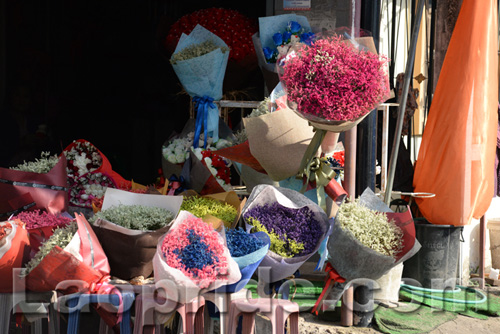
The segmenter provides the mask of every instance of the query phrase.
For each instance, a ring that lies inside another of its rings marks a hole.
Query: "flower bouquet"
[[[149,277],[153,270],[152,260],[155,253],[158,240],[163,234],[169,230],[171,223],[179,211],[182,201],[182,196],[171,196],[135,193],[118,189],[108,188],[104,197],[101,211],[95,214],[90,220],[92,227],[108,257],[111,269],[111,275],[123,279],[128,280],[138,276]],[[123,261],[124,257],[128,261]]]
[[[8,218],[12,215],[28,209],[40,209],[47,210],[54,213],[58,213],[66,211],[68,207],[68,187],[66,167],[67,162],[64,157],[59,158],[52,156],[47,152],[43,152],[40,158],[35,161],[25,163],[15,167],[7,168],[0,168],[0,217]]]
[[[94,283],[98,283],[109,274],[109,264],[106,256],[95,234],[83,215],[75,214],[75,220],[66,226],[55,229],[51,237],[43,242],[39,250],[35,255],[26,265],[21,272],[22,281],[20,283],[25,285],[28,290],[41,292],[55,290],[70,293],[81,291],[88,288]]]
[[[185,303],[197,297],[203,293],[220,287],[220,286],[232,284],[240,280],[241,276],[237,263],[231,257],[224,238],[224,229],[220,234],[210,225],[186,211],[181,211],[168,232],[159,240],[156,253],[153,259],[154,273],[157,288],[162,288],[168,299],[181,303]]]
[[[386,70],[387,58],[378,55],[371,38],[354,39],[350,38],[346,39],[339,35],[331,35],[325,34],[317,37],[310,45],[303,45],[291,51],[281,63],[280,79],[287,93],[288,104],[297,114],[310,122],[315,128],[335,132],[347,131],[358,123],[372,110],[389,96],[388,74]]]
[[[45,211],[36,210],[32,211],[24,211],[11,218],[16,219],[24,223],[28,233],[32,252],[38,252],[41,243],[49,238],[52,234],[54,229],[68,225],[73,219],[69,215],[59,214],[53,214]]]
[[[191,190],[183,193],[184,200],[183,201],[180,210],[187,211],[197,217],[211,222],[213,226],[217,227],[223,225],[227,228],[235,226],[240,216],[242,208],[245,202],[240,200],[237,194],[233,191],[200,196],[195,192]]]
[[[271,240],[271,246],[260,266],[271,268],[270,278],[261,277],[269,282],[276,282],[291,275],[317,251],[329,227],[328,217],[320,207],[300,193],[290,189],[273,187],[268,185],[262,185],[254,188],[247,201],[242,213],[242,217],[246,227],[247,231],[262,231],[268,234]]]
[[[166,40],[166,46],[170,53],[174,50],[182,34],[188,34],[199,24],[214,34],[221,38],[230,49],[228,62],[223,86],[225,92],[242,90],[240,89],[246,89],[248,80],[252,78],[257,63],[254,48],[252,41],[252,36],[257,30],[257,26],[256,21],[233,9],[219,8],[209,8],[197,10],[182,17],[170,27]]]
[[[203,147],[206,147],[208,136],[212,137],[215,142],[218,140],[219,132],[218,128],[219,124],[219,111],[217,107],[213,102],[222,99],[222,88],[223,80],[229,56],[229,49],[227,45],[224,41],[214,34],[200,25],[197,25],[189,35],[182,35],[173,54],[169,60],[182,85],[188,94],[192,97],[196,104],[196,122],[193,146],[197,149],[202,128],[204,132],[204,143]]]
[[[327,243],[328,252],[323,255],[330,261],[328,270],[335,273],[326,277],[336,277],[332,280],[337,282],[347,282],[359,278],[376,280],[393,268],[416,254],[420,248],[420,243],[416,240],[415,228],[411,212],[393,213],[370,189],[366,189],[358,200],[345,201],[340,207],[337,213],[330,237]],[[323,292],[316,304],[315,310],[321,305],[324,297],[329,295],[329,302],[335,304],[341,296],[345,285],[338,286],[333,294],[329,293],[332,279],[328,279]]]
[[[63,150],[63,154],[68,161],[67,168],[68,182],[70,187],[69,200],[72,205],[85,208],[91,208],[92,202],[95,198],[101,198],[108,187],[114,188],[129,187],[130,183],[113,170],[111,164],[104,154],[88,141],[81,139],[74,141]]]
[[[223,286],[215,290],[215,292],[232,293],[239,291],[244,288],[266,255],[269,249],[271,241],[268,235],[263,232],[249,233],[240,227],[233,229],[226,229],[226,238],[231,257],[233,258],[238,265],[241,273],[241,279],[237,282],[227,286]]]
[[[231,147],[232,151],[228,149],[218,150],[216,153],[243,164],[253,167],[258,171],[265,171],[273,181],[279,181],[297,175],[301,160],[313,135],[313,130],[306,121],[299,117],[292,111],[286,107],[286,100],[284,92],[280,85],[273,90],[268,102],[263,102],[258,110],[252,112],[253,116],[242,119],[248,143],[239,145],[239,147]],[[249,164],[248,156],[255,157],[256,163]],[[268,105],[276,105],[276,109]]]
[[[268,89],[273,89],[279,82],[279,78],[276,66],[276,61],[279,55],[278,47],[282,54],[286,54],[289,48],[292,44],[292,35],[298,36],[299,41],[301,34],[308,34],[303,36],[302,42],[310,40],[311,27],[306,17],[294,14],[284,14],[280,15],[263,17],[259,17],[259,32],[253,35],[252,38],[259,66],[262,72]],[[297,37],[293,37],[293,44],[295,44]]]
[[[23,222],[16,220],[8,220],[10,221],[0,222],[0,275],[2,278],[0,281],[0,293],[8,293],[15,292],[13,281],[13,268],[21,268],[28,259],[30,250],[28,235]]]
[[[347,280],[358,278],[365,278],[376,279],[380,277],[393,267],[411,257],[421,248],[415,237],[415,229],[413,219],[409,210],[402,213],[393,213],[370,189],[366,189],[357,201],[348,201],[341,205],[335,218],[335,224],[328,242],[329,261],[338,273]]]

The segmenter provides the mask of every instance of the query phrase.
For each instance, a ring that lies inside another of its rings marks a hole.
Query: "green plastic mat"
[[[316,302],[320,295],[323,289],[324,282],[320,281],[313,281],[311,286],[302,286],[298,285],[290,284],[289,300],[291,300],[297,303],[302,311],[305,311],[305,309],[312,308]],[[250,283],[245,286],[246,289],[250,290],[252,294],[252,298],[259,298],[257,291],[257,284],[252,284]],[[281,294],[277,294],[277,298],[281,298]]]
[[[480,319],[486,319],[490,316],[500,316],[500,297],[494,295],[490,293],[470,288],[465,288],[461,287],[461,292],[454,292],[447,290],[443,292],[426,292],[418,291],[408,292],[402,288],[400,291],[400,297],[404,300],[409,300],[415,303],[420,303],[431,307],[438,310],[442,310]],[[481,301],[482,299],[486,299],[484,302],[476,303],[477,301]],[[427,296],[420,296],[420,294],[424,294]],[[469,303],[464,303],[463,301],[467,301]],[[448,299],[446,300],[438,300],[440,299]]]
[[[440,311],[424,305],[410,304],[396,308],[392,308],[378,307],[374,313],[374,322],[377,327],[377,329],[384,333],[395,334],[414,334],[427,333],[431,331],[446,322],[453,320],[457,317],[456,313],[444,311]]]

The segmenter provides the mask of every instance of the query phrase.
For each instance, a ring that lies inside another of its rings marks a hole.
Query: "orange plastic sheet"
[[[417,199],[417,203],[422,214],[430,222],[435,224],[461,226],[469,224],[472,218],[479,218],[484,215],[490,204],[494,191],[494,165],[496,142],[498,97],[497,58],[497,0],[464,0],[445,58],[432,103],[419,152],[418,160],[415,166],[414,183],[414,192],[425,192],[437,194],[433,199]]]

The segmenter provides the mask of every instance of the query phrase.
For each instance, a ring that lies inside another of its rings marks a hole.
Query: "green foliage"
[[[99,218],[129,229],[145,231],[156,230],[166,226],[171,222],[174,217],[173,213],[163,208],[138,205],[120,205],[118,206],[114,206],[96,213],[94,216],[89,219],[89,222],[94,223]]]
[[[364,206],[357,200],[350,200],[341,205],[335,218],[340,227],[350,233],[362,244],[382,254],[394,257],[402,250],[403,246],[402,242],[403,238],[403,231],[395,224],[393,220],[389,220],[386,214],[382,212],[376,212]]]
[[[271,241],[270,250],[275,253],[285,258],[290,258],[300,253],[304,248],[303,243],[297,243],[295,240],[287,238],[286,233],[281,237],[274,232],[274,229],[270,232],[257,220],[251,217],[247,218],[247,222],[253,226],[252,232],[264,232],[269,236]]]

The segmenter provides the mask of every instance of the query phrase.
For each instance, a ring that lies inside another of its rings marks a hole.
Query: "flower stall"
[[[465,73],[455,86],[460,104],[451,103],[443,82],[439,81],[415,172],[415,192],[392,189],[405,111],[408,93],[418,100],[417,90],[407,93],[412,75],[420,82],[426,75],[413,73],[415,52],[425,1],[420,1],[412,19],[413,28],[406,69],[394,100],[395,53],[380,42],[381,32],[364,29],[370,5],[354,0],[345,13],[337,0],[333,17],[328,6],[308,1],[268,1],[265,12],[261,3],[232,3],[219,9],[167,1],[149,5],[147,12],[158,19],[154,52],[160,54],[161,65],[145,62],[163,77],[148,87],[112,87],[114,102],[103,98],[86,133],[67,125],[70,136],[22,162],[0,167],[0,271],[3,277],[0,294],[0,328],[13,327],[9,320],[12,308],[17,327],[38,326],[40,318],[47,317],[50,331],[64,325],[67,333],[90,332],[84,325],[121,333],[152,331],[195,333],[225,332],[227,328],[239,332],[308,332],[324,326],[327,333],[335,326],[371,327],[384,333],[419,332],[416,323],[428,331],[459,314],[480,318],[500,315],[500,299],[456,280],[459,270],[447,262],[464,263],[458,250],[462,228],[441,226],[455,218],[460,226],[485,209],[485,195],[491,184],[476,171],[486,171],[492,157],[479,144],[489,143],[495,119],[469,113],[471,125],[486,120],[479,134],[463,126],[477,139],[470,154],[466,133],[457,139],[435,125],[467,118],[433,110],[475,109],[474,104],[490,108],[489,89],[479,85],[471,87],[473,95],[462,92],[470,86]],[[460,62],[471,57],[467,45],[477,47],[484,62],[490,34],[484,31],[472,42],[464,27],[487,27],[482,19],[466,25],[462,14],[449,48],[462,52],[460,59],[445,59],[442,75],[450,86],[457,78],[450,64],[460,64],[477,74],[474,81],[481,82],[483,68]],[[355,149],[366,143],[355,143],[371,125],[382,142],[382,180],[359,191],[356,159],[369,160]],[[110,52],[118,64],[104,65],[112,71],[119,67],[120,77],[136,75],[133,68],[122,65],[121,57],[132,63],[132,43],[123,43],[121,35],[134,39],[134,33],[126,30],[100,43],[102,59]],[[462,204],[454,217],[435,203],[454,205],[445,189],[471,190],[471,203]],[[135,108],[130,123],[121,110],[108,119],[97,112],[118,102]],[[389,107],[397,107],[390,163],[387,167]],[[491,14],[481,14],[473,0],[463,0],[462,10],[476,18],[496,18]],[[446,171],[438,170],[451,152],[440,155],[453,141],[453,159],[467,158]],[[134,179],[145,179],[136,166],[154,164],[152,180],[138,184]],[[71,46],[75,55],[88,46],[85,34]],[[468,178],[478,177],[471,187],[458,180],[462,165]],[[39,314],[34,318],[29,304],[17,298],[37,299]],[[82,93],[79,111],[93,108]],[[114,86],[94,76],[90,86]],[[112,51],[103,47],[114,40],[122,46]],[[90,303],[88,322],[78,320]],[[442,173],[453,175],[452,186],[443,180]],[[439,138],[447,145],[437,146],[429,138]],[[138,105],[156,95],[162,100]],[[126,140],[116,135],[117,128],[127,133]],[[20,130],[26,130],[28,123],[19,118]],[[143,136],[156,137],[145,143],[136,139]],[[442,319],[430,307],[446,311]],[[127,147],[127,157],[120,156],[122,145]],[[378,125],[378,110],[386,110]],[[431,189],[440,196],[424,196]],[[51,107],[50,98],[45,99],[45,108]],[[53,121],[48,109],[44,118]],[[123,90],[133,97],[124,99]],[[129,157],[135,167],[126,165]]]

